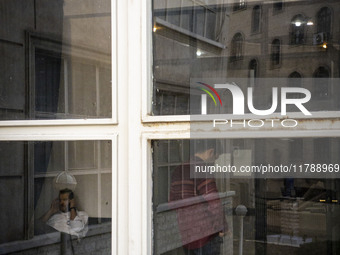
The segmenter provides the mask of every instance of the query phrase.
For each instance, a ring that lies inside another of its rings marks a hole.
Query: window
[[[153,60],[153,69],[154,73],[153,86],[152,115],[188,115],[190,111],[190,82],[191,78],[197,78],[213,70],[220,73],[222,70],[218,56],[220,56],[221,50],[225,50],[225,45],[219,42],[222,39],[217,39],[216,30],[217,25],[221,29],[224,25],[226,21],[226,10],[220,6],[195,4],[193,1],[182,1],[180,19],[181,27],[177,27],[162,18],[163,9],[171,9],[174,5],[166,6],[164,1],[154,1],[154,16],[156,24],[154,25],[153,34],[154,49]],[[222,14],[224,19],[217,23]],[[227,59],[221,60],[226,63]],[[221,31],[218,36],[222,36]]]
[[[246,8],[246,1],[244,0],[236,0],[234,4],[233,9],[235,11],[241,10]]]
[[[153,107],[152,113],[144,111],[145,116],[138,125],[142,131],[138,135],[143,137],[146,150],[141,152],[150,155],[142,173],[145,179],[142,186],[148,187],[144,196],[151,202],[133,215],[149,210],[149,226],[138,230],[130,229],[135,234],[131,239],[138,239],[136,233],[148,231],[149,249],[144,253],[160,255],[186,254],[187,245],[206,236],[211,229],[200,222],[212,215],[203,208],[208,207],[204,195],[191,188],[195,178],[182,182],[188,170],[196,167],[198,161],[195,151],[201,141],[216,140],[215,151],[219,151],[217,159],[202,163],[200,166],[250,167],[273,166],[297,167],[314,164],[337,164],[340,147],[339,135],[333,123],[338,126],[339,90],[334,84],[338,84],[339,54],[326,54],[334,50],[321,51],[309,44],[317,28],[315,16],[323,5],[318,1],[309,3],[307,9],[304,1],[281,1],[257,2],[248,9],[237,0],[230,3],[216,1],[226,10],[224,18],[219,19],[216,28],[219,45],[200,40],[206,28],[202,21],[201,28],[194,27],[196,22],[184,22],[197,33],[188,35],[176,27],[159,26],[153,34],[153,59],[152,88],[153,96],[148,105]],[[220,254],[230,254],[240,243],[240,219],[235,213],[236,206],[245,205],[248,210],[243,222],[244,254],[271,254],[286,253],[307,254],[313,251],[323,255],[328,253],[337,254],[338,245],[331,241],[339,231],[339,225],[334,224],[339,214],[328,209],[336,207],[339,200],[338,180],[322,174],[318,176],[304,176],[279,174],[263,178],[257,173],[215,173],[202,173],[213,177],[227,223],[232,224],[233,236],[224,236]],[[329,98],[318,99],[317,85],[324,85],[320,78],[313,77],[313,71],[323,65],[334,80],[329,79]],[[284,92],[289,91],[286,95],[287,102],[301,102],[306,90],[311,91],[311,99],[302,105],[313,114],[303,116],[299,107],[293,104],[287,105],[285,114],[281,114],[285,106]],[[234,94],[227,89],[219,88],[217,84],[237,85],[240,89]],[[299,124],[291,129],[283,128],[279,123],[294,120]],[[261,125],[261,120],[275,123],[264,128],[247,126],[249,122],[253,126]],[[256,115],[253,110],[273,112],[272,117]],[[244,114],[233,114],[234,109],[242,109],[244,104]],[[222,125],[216,125],[208,118],[219,119]],[[196,236],[187,233],[192,228],[196,228]],[[244,98],[237,107],[233,104],[240,98]],[[326,63],[332,63],[332,68],[326,68]],[[176,190],[182,199],[176,199]],[[211,233],[216,234],[219,230],[213,229]],[[144,243],[144,237],[137,246]],[[196,191],[197,196],[189,196]],[[192,107],[197,110],[194,115]]]
[[[274,12],[278,12],[282,10],[283,8],[283,1],[278,0],[274,1],[273,5],[274,11]]]
[[[313,18],[321,10],[319,6],[313,5],[313,11],[305,12],[301,3],[294,6],[293,2],[284,2],[286,15],[268,15],[265,20],[261,17],[263,9],[270,11],[274,3],[257,3],[245,12],[234,12],[233,8],[239,1],[230,4],[210,5],[194,4],[189,0],[176,3],[170,1],[166,6],[166,1],[154,0],[154,17],[156,29],[153,33],[153,78],[152,99],[147,109],[151,115],[188,115],[193,112],[187,106],[191,104],[190,91],[195,87],[192,81],[202,82],[206,79],[214,78],[224,80],[230,78],[251,79],[244,81],[247,86],[253,86],[258,78],[277,78],[284,79],[287,86],[294,79],[286,80],[293,70],[304,70],[306,75],[301,81],[301,87],[313,91],[313,81],[302,81],[302,80],[312,78],[312,74],[306,68],[314,71],[317,66],[312,66],[310,59],[318,48],[312,47],[287,47],[287,45],[307,45],[311,44],[314,37],[313,33],[317,31],[317,19]],[[182,26],[168,26],[163,22],[168,22],[163,14],[169,9],[174,9],[179,3],[181,7],[180,23],[191,29],[191,34]],[[323,103],[322,109],[335,110],[337,105],[335,97],[339,94],[340,90],[332,88],[332,100]],[[203,19],[203,14],[216,11],[216,24],[207,27],[207,16]],[[328,56],[324,55],[323,64],[333,60],[333,70],[337,70],[337,60],[327,58],[337,56],[332,54]],[[216,31],[216,41],[206,40],[207,31]],[[252,35],[256,31],[267,34],[270,39],[268,44],[267,37]],[[311,102],[312,108],[316,112],[322,106]],[[271,89],[268,84],[266,87],[269,101],[271,93]],[[221,109],[217,107],[209,113],[221,112],[223,105]],[[259,91],[254,91],[254,95],[263,96]],[[202,18],[195,18],[195,14],[202,15]],[[214,103],[208,97],[207,104]],[[319,54],[327,53],[320,48]],[[194,112],[199,115],[200,108]],[[226,98],[227,102],[233,98]],[[245,24],[246,17],[249,22]],[[334,86],[333,81],[329,86]],[[302,97],[296,92],[296,96]],[[311,101],[317,98],[313,96]]]
[[[243,47],[244,41],[243,37],[241,33],[236,33],[238,34],[235,34],[232,40],[231,45],[231,59],[233,60],[237,60],[242,59],[243,55]]]
[[[327,7],[324,7],[320,9],[320,10],[317,14],[317,33],[324,33],[324,40],[327,41],[329,40],[329,37],[331,33],[331,28],[332,14],[331,10]]]
[[[265,247],[269,248],[276,242],[275,248],[279,250],[285,250],[287,246],[294,249],[300,254],[308,253],[310,247],[318,246],[319,239],[330,240],[330,229],[339,229],[338,225],[326,224],[327,221],[333,219],[334,214],[327,210],[327,206],[336,206],[338,195],[335,186],[339,183],[338,179],[327,178],[323,173],[319,178],[311,178],[307,175],[301,176],[293,174],[267,177],[261,177],[261,174],[253,173],[247,175],[238,173],[216,172],[212,175],[208,170],[204,175],[209,177],[188,178],[190,171],[194,173],[199,161],[198,151],[200,140],[153,140],[153,206],[154,254],[173,254],[180,253],[188,247],[188,243],[203,239],[207,231],[204,224],[219,213],[210,209],[212,203],[197,191],[190,190],[196,183],[206,179],[215,184],[219,194],[219,199],[223,207],[223,214],[228,224],[233,224],[234,231],[239,227],[238,222],[233,212],[238,205],[243,204],[248,208],[248,214],[244,217],[245,224],[243,230],[244,238],[254,243],[261,242],[262,246],[244,247],[247,251],[261,252]],[[215,148],[219,155],[212,165],[223,167],[232,166],[236,167],[262,165],[280,166],[293,164],[298,166],[311,163],[320,164],[334,162],[338,162],[339,138],[295,138],[230,139],[219,139],[214,142]],[[223,244],[220,249],[222,254],[228,254],[233,244],[233,238],[225,236]],[[322,255],[327,253],[326,245],[320,251]],[[214,139],[206,140],[207,148]],[[296,239],[297,244],[290,242],[291,238]],[[187,233],[197,233],[189,235],[193,240],[188,238]],[[233,231],[234,237],[239,232]],[[198,169],[204,169],[201,165]]]
[[[115,113],[111,110],[117,108],[114,104],[116,83],[111,58],[115,53],[115,29],[116,22],[115,5],[109,0],[105,0],[95,3],[88,1],[64,1],[48,2],[2,2],[0,10],[1,23],[10,29],[0,31],[0,68],[3,74],[0,80],[0,125],[2,130],[7,125],[7,132],[1,132],[0,152],[0,196],[2,197],[0,219],[5,230],[0,235],[0,254],[88,253],[111,254],[111,235],[116,236],[111,223],[114,212],[112,190],[115,171],[111,171],[117,160],[112,160],[116,147],[115,142]],[[65,188],[72,189],[72,193],[67,191],[69,203],[60,200],[59,191]],[[62,228],[53,228],[44,221],[53,219],[54,223],[62,218]],[[77,213],[81,226],[76,231],[72,226],[78,219],[70,219],[73,212]],[[70,229],[72,235],[80,237],[78,244],[71,240]],[[96,245],[96,240],[101,239],[101,246]],[[115,24],[111,31],[111,21]],[[109,126],[111,131],[104,130]],[[113,11],[111,20],[111,7]]]
[[[294,17],[291,22],[291,30],[290,41],[292,45],[299,45],[304,43],[305,23],[305,18],[301,15],[299,14]]]
[[[36,235],[41,235],[57,231],[42,221],[42,217],[49,209],[54,199],[58,197],[58,188],[55,182],[57,175],[65,171],[74,176],[77,182],[75,193],[76,204],[79,211],[84,211],[90,216],[89,225],[111,222],[111,188],[112,160],[111,141],[73,141],[63,142],[41,141],[39,142],[1,142],[0,147],[3,152],[0,181],[2,186],[1,194],[6,205],[0,215],[2,221],[7,230],[0,235],[0,244],[4,243],[31,238]],[[11,196],[5,193],[12,189]],[[10,201],[16,199],[16,204]],[[34,216],[34,221],[29,218]]]
[[[302,78],[301,74],[298,72],[295,71],[293,72],[289,75],[289,78],[293,79],[296,78]]]
[[[261,7],[258,5],[254,7],[252,11],[252,25],[251,29],[252,33],[256,33],[260,32],[261,18]]]
[[[280,65],[281,59],[281,44],[279,39],[275,39],[272,41],[271,52],[271,63],[273,67]]]
[[[317,14],[317,31],[318,33],[322,32],[329,33],[331,32],[331,27],[332,13],[330,9],[326,7],[324,7],[320,9],[320,10]]]
[[[258,78],[258,63],[256,59],[254,59],[249,62],[249,72],[250,86],[255,86],[256,78]]]
[[[90,25],[89,19],[86,15],[67,18],[67,22],[63,22],[62,6],[56,6],[54,14],[50,14],[56,26],[47,28],[48,33],[42,28],[33,32],[23,31],[19,32],[26,35],[27,47],[20,46],[12,41],[8,44],[2,42],[0,46],[5,52],[18,52],[14,54],[6,53],[2,59],[5,70],[8,70],[10,79],[3,82],[3,98],[0,107],[0,119],[5,120],[50,119],[85,119],[112,118],[111,59],[110,38],[106,35],[110,34],[110,25],[104,26],[110,22],[110,13],[102,13],[102,18]],[[91,34],[99,40],[84,39],[83,33]],[[41,14],[41,22],[48,27],[48,18]],[[80,29],[78,33],[71,36],[71,27],[76,27]],[[64,11],[72,13],[72,7],[68,5]],[[26,72],[16,72],[20,69],[30,70]],[[16,21],[8,20],[9,24]],[[13,34],[19,33],[16,29]],[[26,83],[27,87],[21,85]],[[93,45],[98,49],[94,50]],[[63,41],[67,41],[67,45]]]
[[[173,25],[206,38],[216,41],[216,26],[218,23],[218,10],[217,6],[213,5],[206,5],[198,4],[194,1],[190,0],[186,0],[182,1],[178,0],[174,1],[170,0],[154,0],[154,17],[156,17],[156,27],[157,24],[169,27]],[[165,20],[168,23],[164,23]]]
[[[156,100],[154,104],[154,113],[157,115],[185,115],[190,113],[189,97],[189,91],[187,94],[178,92],[171,91],[167,90],[157,89],[156,92]],[[163,86],[159,83],[157,87],[161,88]]]
[[[329,89],[330,75],[327,67],[321,66],[315,71],[313,77],[318,79],[314,79],[314,95],[319,99],[325,99],[329,97]]]
[[[31,100],[33,105],[29,112],[30,119],[61,119],[70,118],[74,119],[81,118],[109,118],[112,116],[111,107],[111,73],[108,59],[105,63],[105,56],[102,56],[101,62],[80,58],[65,54],[61,58],[61,53],[40,49],[35,46],[35,76],[30,79],[36,83],[30,85],[30,90],[35,92]]]

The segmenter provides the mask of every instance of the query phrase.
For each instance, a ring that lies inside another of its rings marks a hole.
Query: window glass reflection
[[[300,87],[309,89],[312,94],[310,111],[337,111],[339,90],[335,79],[339,78],[339,56],[338,52],[339,24],[332,21],[334,14],[339,10],[339,6],[336,2],[325,5],[318,1],[309,4],[309,8],[305,9],[305,3],[301,1],[275,1],[270,3],[266,2],[233,1],[229,3],[222,1],[212,1],[200,2],[189,0],[175,2],[162,0],[154,0],[153,61],[153,91],[152,110],[154,115],[170,115],[193,114],[199,113],[200,109],[188,111],[185,104],[177,104],[176,98],[181,95],[191,101],[194,93],[190,92],[192,85],[189,81],[216,78],[223,80],[241,78],[249,79],[248,86],[253,86],[257,77],[266,78],[282,78],[295,79],[290,75],[297,72],[304,78],[316,78],[312,81],[313,86],[306,86],[302,81]],[[176,14],[176,21],[163,14],[168,12]],[[290,107],[289,112],[294,112],[294,108]],[[257,99],[262,100],[260,92]]]
[[[313,175],[305,175],[299,176],[278,174],[269,178],[264,178],[255,173],[206,172],[201,175],[192,175],[192,169],[209,169],[208,166],[251,166],[272,164],[272,166],[318,164],[336,165],[340,163],[337,156],[340,149],[340,140],[336,138],[280,138],[272,139],[259,139],[158,140],[153,142],[154,155],[153,166],[153,208],[154,254],[188,254],[205,251],[220,251],[216,254],[237,254],[240,240],[240,216],[237,207],[242,204],[248,210],[243,220],[243,237],[246,242],[243,247],[243,254],[279,254],[283,253],[304,254],[338,254],[339,232],[338,218],[339,214],[339,178],[320,178]]]
[[[2,1],[0,11],[2,27],[0,31],[0,67],[3,74],[1,79],[0,100],[0,120],[51,119],[112,118],[111,92],[111,25],[110,0],[105,0],[94,4],[89,1],[74,1],[66,0],[53,2],[41,1],[36,2]],[[19,23],[16,17],[21,17]]]
[[[0,170],[0,193],[3,198],[2,203],[0,218],[7,230],[0,234],[0,249],[1,253],[7,254],[14,250],[18,252],[25,252],[26,246],[36,248],[35,252],[39,253],[39,249],[34,246],[34,240],[39,239],[39,245],[46,249],[47,245],[54,244],[48,252],[60,251],[62,245],[66,252],[92,252],[85,247],[86,242],[95,243],[98,233],[104,241],[101,248],[95,248],[103,254],[109,254],[111,242],[111,219],[112,197],[111,193],[112,155],[112,141],[45,141],[43,142],[0,142],[0,148],[2,155]],[[78,243],[69,240],[71,236],[80,239]],[[21,245],[20,241],[26,241],[25,245]],[[67,239],[67,245],[61,241]],[[14,241],[19,243],[13,245]]]

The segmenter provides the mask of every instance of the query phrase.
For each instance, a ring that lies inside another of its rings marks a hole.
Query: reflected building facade
[[[339,9],[339,3],[335,1],[330,1],[326,3],[318,1],[308,1],[308,7],[304,1],[279,1],[271,3],[256,1],[230,3],[223,1],[206,1],[206,4],[199,4],[189,1],[154,1],[154,87],[153,114],[158,115],[172,115],[189,114],[190,79],[229,78],[245,78],[249,79],[243,90],[248,86],[261,89],[261,84],[256,84],[256,78],[286,78],[285,86],[299,86],[309,89],[313,96],[313,103],[309,104],[310,111],[332,111],[337,110],[339,90],[332,79],[339,78],[339,26],[334,17]],[[313,79],[314,85],[308,78],[319,78]],[[262,90],[267,87],[272,85],[263,85]]]
[[[312,99],[306,106],[313,114],[322,112],[324,118],[315,119],[315,123],[338,113],[340,92],[338,86],[340,71],[339,51],[340,25],[336,18],[340,10],[340,1],[207,1],[179,1],[153,0],[153,25],[153,115],[177,115],[200,114],[200,109],[192,100],[199,100],[199,92],[194,96],[196,90],[192,88],[192,81],[218,80],[223,81],[244,80],[239,85],[245,95],[248,87],[252,87],[257,109],[269,109],[272,103],[272,87],[301,87],[311,91]],[[222,254],[238,254],[239,236],[239,219],[233,211],[241,203],[249,209],[244,221],[244,254],[340,254],[339,235],[340,225],[338,220],[340,187],[339,179],[287,178],[266,179],[241,175],[237,177],[224,176],[216,179],[219,191],[223,193],[226,217],[233,230],[233,236],[224,238]],[[340,144],[338,138],[316,135],[310,138],[295,137],[289,138],[249,138],[221,139],[222,152],[218,162],[228,162],[235,165],[251,165],[270,164],[274,165],[305,164],[334,164],[339,162]],[[189,162],[193,152],[188,140],[154,141],[153,209],[154,247],[155,254],[184,254],[180,243],[169,233],[176,233],[176,218],[168,210],[171,174],[178,165]],[[214,102],[208,102],[208,114],[219,113],[232,113],[232,99],[228,93],[221,92],[223,107],[214,107]],[[299,111],[295,106],[287,106],[287,115]],[[292,93],[289,98],[299,99],[301,95]],[[281,110],[278,105],[277,112]]]

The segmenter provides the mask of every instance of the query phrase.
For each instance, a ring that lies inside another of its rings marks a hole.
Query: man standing
[[[64,189],[59,191],[59,198],[56,198],[52,203],[49,210],[45,214],[42,218],[42,221],[48,225],[61,232],[62,232],[79,237],[84,237],[87,232],[88,215],[84,212],[78,211],[76,207],[74,195],[72,191],[68,189]]]
[[[210,177],[201,178],[193,178],[189,175],[196,166],[206,166],[214,163],[218,155],[216,148],[216,140],[196,140],[191,147],[194,151],[194,156],[189,163],[181,165],[175,169],[171,177],[170,198],[170,206],[176,204],[180,199],[182,205],[180,208],[176,207],[178,224],[181,235],[184,250],[186,255],[219,255],[224,233],[228,229],[222,207],[219,197],[215,179]]]

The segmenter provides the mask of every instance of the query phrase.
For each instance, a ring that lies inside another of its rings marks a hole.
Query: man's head
[[[202,159],[203,161],[208,162],[213,162],[218,158],[219,154],[219,148],[217,148],[217,143],[215,139],[202,139],[198,140],[192,140],[191,147],[191,148],[194,152],[194,155]]]
[[[67,212],[69,209],[69,204],[71,199],[73,199],[73,194],[72,190],[68,189],[64,189],[59,191],[59,210],[63,212]]]

